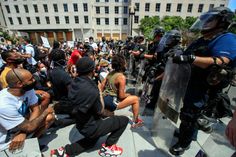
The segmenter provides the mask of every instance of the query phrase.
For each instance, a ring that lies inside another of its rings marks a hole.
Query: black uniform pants
[[[91,135],[89,136],[87,135],[83,138],[74,143],[70,144],[68,144],[65,146],[66,154],[71,155],[77,155],[93,147],[99,139],[99,138],[108,134],[109,134],[105,143],[106,145],[110,146],[117,143],[118,140],[124,131],[127,125],[129,120],[127,117],[123,116],[113,116],[111,117],[110,117],[96,121],[97,127],[96,131]]]

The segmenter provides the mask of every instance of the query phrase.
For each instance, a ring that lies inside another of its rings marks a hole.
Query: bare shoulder
[[[123,73],[119,73],[119,74],[116,79],[119,80],[125,80],[126,78],[124,74]]]

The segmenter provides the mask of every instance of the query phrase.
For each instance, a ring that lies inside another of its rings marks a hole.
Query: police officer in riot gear
[[[153,79],[155,78],[150,96],[149,95],[150,100],[147,105],[146,105],[144,110],[143,115],[147,115],[149,116],[153,115],[155,109],[159,94],[159,91],[161,86],[164,69],[166,61],[168,56],[177,51],[182,51],[181,47],[180,46],[181,35],[179,31],[177,30],[171,30],[164,35],[160,41],[155,53],[154,56],[156,56],[156,60],[155,63],[152,68],[151,67],[148,73],[149,80]]]
[[[141,59],[144,59],[140,56],[144,56],[143,55],[146,50],[146,49],[145,45],[142,44],[144,40],[144,37],[142,36],[138,36],[135,38],[136,42],[134,47],[132,51],[131,49],[131,53],[133,57],[132,64],[132,71],[131,73],[134,78],[138,76],[138,71],[139,69],[137,68],[140,63]],[[141,67],[140,67],[138,68],[143,68]]]
[[[228,34],[227,29],[232,21],[234,14],[230,9],[223,7],[216,7],[207,12],[202,14],[199,18],[193,25],[191,29],[201,31],[202,37],[193,42],[186,50],[183,55],[175,56],[173,58],[173,62],[181,64],[186,63],[191,64],[191,75],[183,102],[183,107],[181,110],[180,117],[181,123],[179,129],[179,134],[178,141],[175,145],[170,148],[170,152],[175,155],[180,155],[184,153],[184,151],[188,149],[190,145],[194,135],[196,135],[198,127],[197,120],[201,116],[201,112],[204,107],[206,100],[207,92],[214,86],[221,86],[221,82],[213,85],[207,82],[207,78],[211,70],[211,66],[215,64],[219,65],[226,64],[231,68],[236,58],[236,38],[235,34],[229,33]]]
[[[139,57],[143,59],[143,58],[147,59],[147,63],[146,61],[144,69],[145,73],[142,79],[142,81],[145,81],[147,77],[148,73],[148,71],[149,71],[151,67],[153,67],[155,63],[157,58],[156,54],[155,54],[158,47],[159,43],[165,32],[165,30],[161,27],[157,27],[159,28],[154,29],[153,34],[153,41],[148,45],[148,49],[147,52],[149,53],[144,53]]]

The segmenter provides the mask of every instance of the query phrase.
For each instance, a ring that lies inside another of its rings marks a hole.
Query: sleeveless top
[[[123,75],[122,73],[118,72],[110,72],[107,77],[107,82],[106,80],[105,88],[103,92],[103,96],[108,96],[106,95],[115,96],[116,98],[118,91],[116,90],[118,90],[115,85],[115,80],[118,76]]]

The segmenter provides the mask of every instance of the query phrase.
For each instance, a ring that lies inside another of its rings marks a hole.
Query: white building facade
[[[199,16],[201,13],[209,10],[209,8],[220,6],[228,6],[229,0],[149,0],[48,0],[1,0],[1,5],[4,17],[0,20],[1,24],[5,22],[9,30],[14,31],[20,31],[29,33],[31,40],[36,43],[40,41],[40,36],[44,36],[48,38],[50,43],[54,40],[82,40],[85,38],[92,36],[98,40],[103,36],[107,38],[120,39],[125,39],[129,34],[136,35],[140,34],[138,27],[140,20],[146,16],[158,16],[161,18],[166,15],[173,16],[180,16],[184,18],[188,16]],[[135,8],[134,15],[129,15],[129,9]],[[132,22],[132,33],[131,30],[131,20]]]

